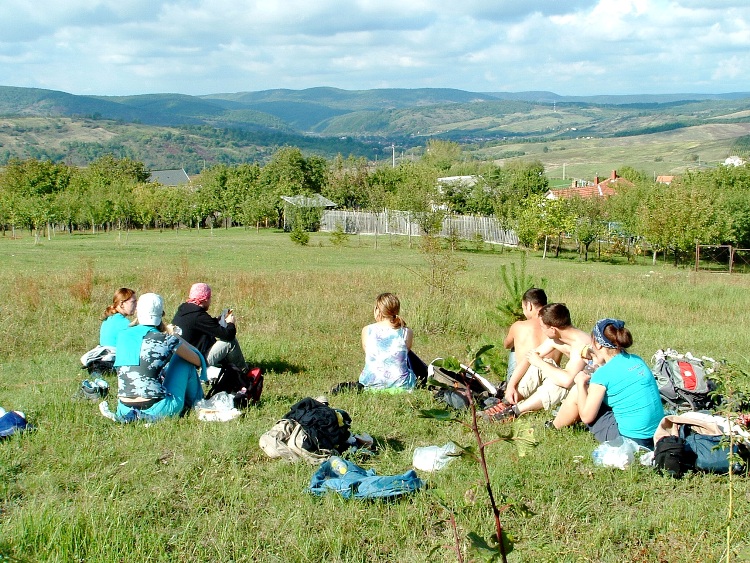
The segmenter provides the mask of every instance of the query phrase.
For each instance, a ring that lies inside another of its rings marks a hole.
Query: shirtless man
[[[504,347],[511,350],[511,356],[505,394],[506,404],[516,404],[530,395],[535,389],[530,389],[528,383],[522,381],[530,366],[527,357],[529,351],[541,345],[547,338],[542,329],[538,319],[540,310],[547,304],[547,297],[543,289],[531,288],[524,293],[522,300],[522,308],[525,320],[517,321],[511,326],[504,340]],[[562,354],[555,349],[550,356],[555,362],[559,362]]]
[[[573,383],[575,375],[584,367],[585,361],[581,356],[582,347],[590,344],[590,335],[572,325],[569,310],[562,302],[543,306],[539,311],[537,320],[543,339],[538,346],[529,348],[525,355],[525,359],[530,365],[523,376],[518,374],[525,367],[519,356],[519,364],[513,374],[512,379],[521,379],[524,389],[517,389],[515,381],[509,381],[511,396],[506,395],[506,400],[511,401],[514,393],[519,393],[525,399],[509,406],[500,404],[483,411],[482,416],[488,420],[500,421],[512,419],[526,412],[544,409],[548,410],[563,400]],[[562,355],[569,358],[564,370],[556,363]],[[524,392],[531,393],[524,396]]]

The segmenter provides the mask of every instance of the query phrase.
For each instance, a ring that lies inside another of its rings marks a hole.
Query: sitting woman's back
[[[400,303],[396,295],[385,293],[378,296],[374,310],[375,323],[365,326],[362,330],[362,345],[365,352],[365,365],[358,382],[367,389],[380,390],[409,390],[415,387],[416,381],[415,375],[409,364],[408,355],[412,344],[413,334],[399,315]]]
[[[106,308],[100,330],[100,346],[104,346],[115,348],[118,335],[122,331],[129,327],[130,321],[127,317],[132,316],[135,311],[136,305],[136,295],[134,290],[127,288],[120,288],[114,294],[112,304]]]

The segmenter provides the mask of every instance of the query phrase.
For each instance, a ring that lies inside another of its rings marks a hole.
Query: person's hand
[[[531,365],[541,369],[546,363],[541,357],[536,350],[530,350],[527,354],[527,359]]]
[[[225,318],[225,322],[234,324],[235,322],[235,318],[234,313],[231,309],[226,316]]]
[[[515,386],[507,385],[504,397],[510,404],[516,404],[520,401],[520,396]]]
[[[590,360],[590,352],[588,343],[583,345],[571,347],[570,354],[571,359],[579,359]]]
[[[589,381],[591,377],[592,376],[584,371],[579,371],[577,375],[575,376],[574,381],[576,384],[580,384],[584,385],[588,384]]]

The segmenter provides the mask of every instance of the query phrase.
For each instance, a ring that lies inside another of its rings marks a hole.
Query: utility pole
[[[392,144],[392,168],[395,168],[395,144]]]

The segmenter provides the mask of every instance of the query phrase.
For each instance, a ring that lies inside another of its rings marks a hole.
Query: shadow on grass
[[[373,439],[376,446],[378,452],[385,450],[391,450],[395,452],[401,452],[405,450],[405,446],[404,442],[398,439],[390,438],[384,438],[376,436],[373,436]]]
[[[278,358],[271,360],[265,360],[258,362],[248,362],[255,367],[259,367],[265,375],[270,372],[278,374],[286,373],[297,374],[303,371],[305,367],[289,363]]]

